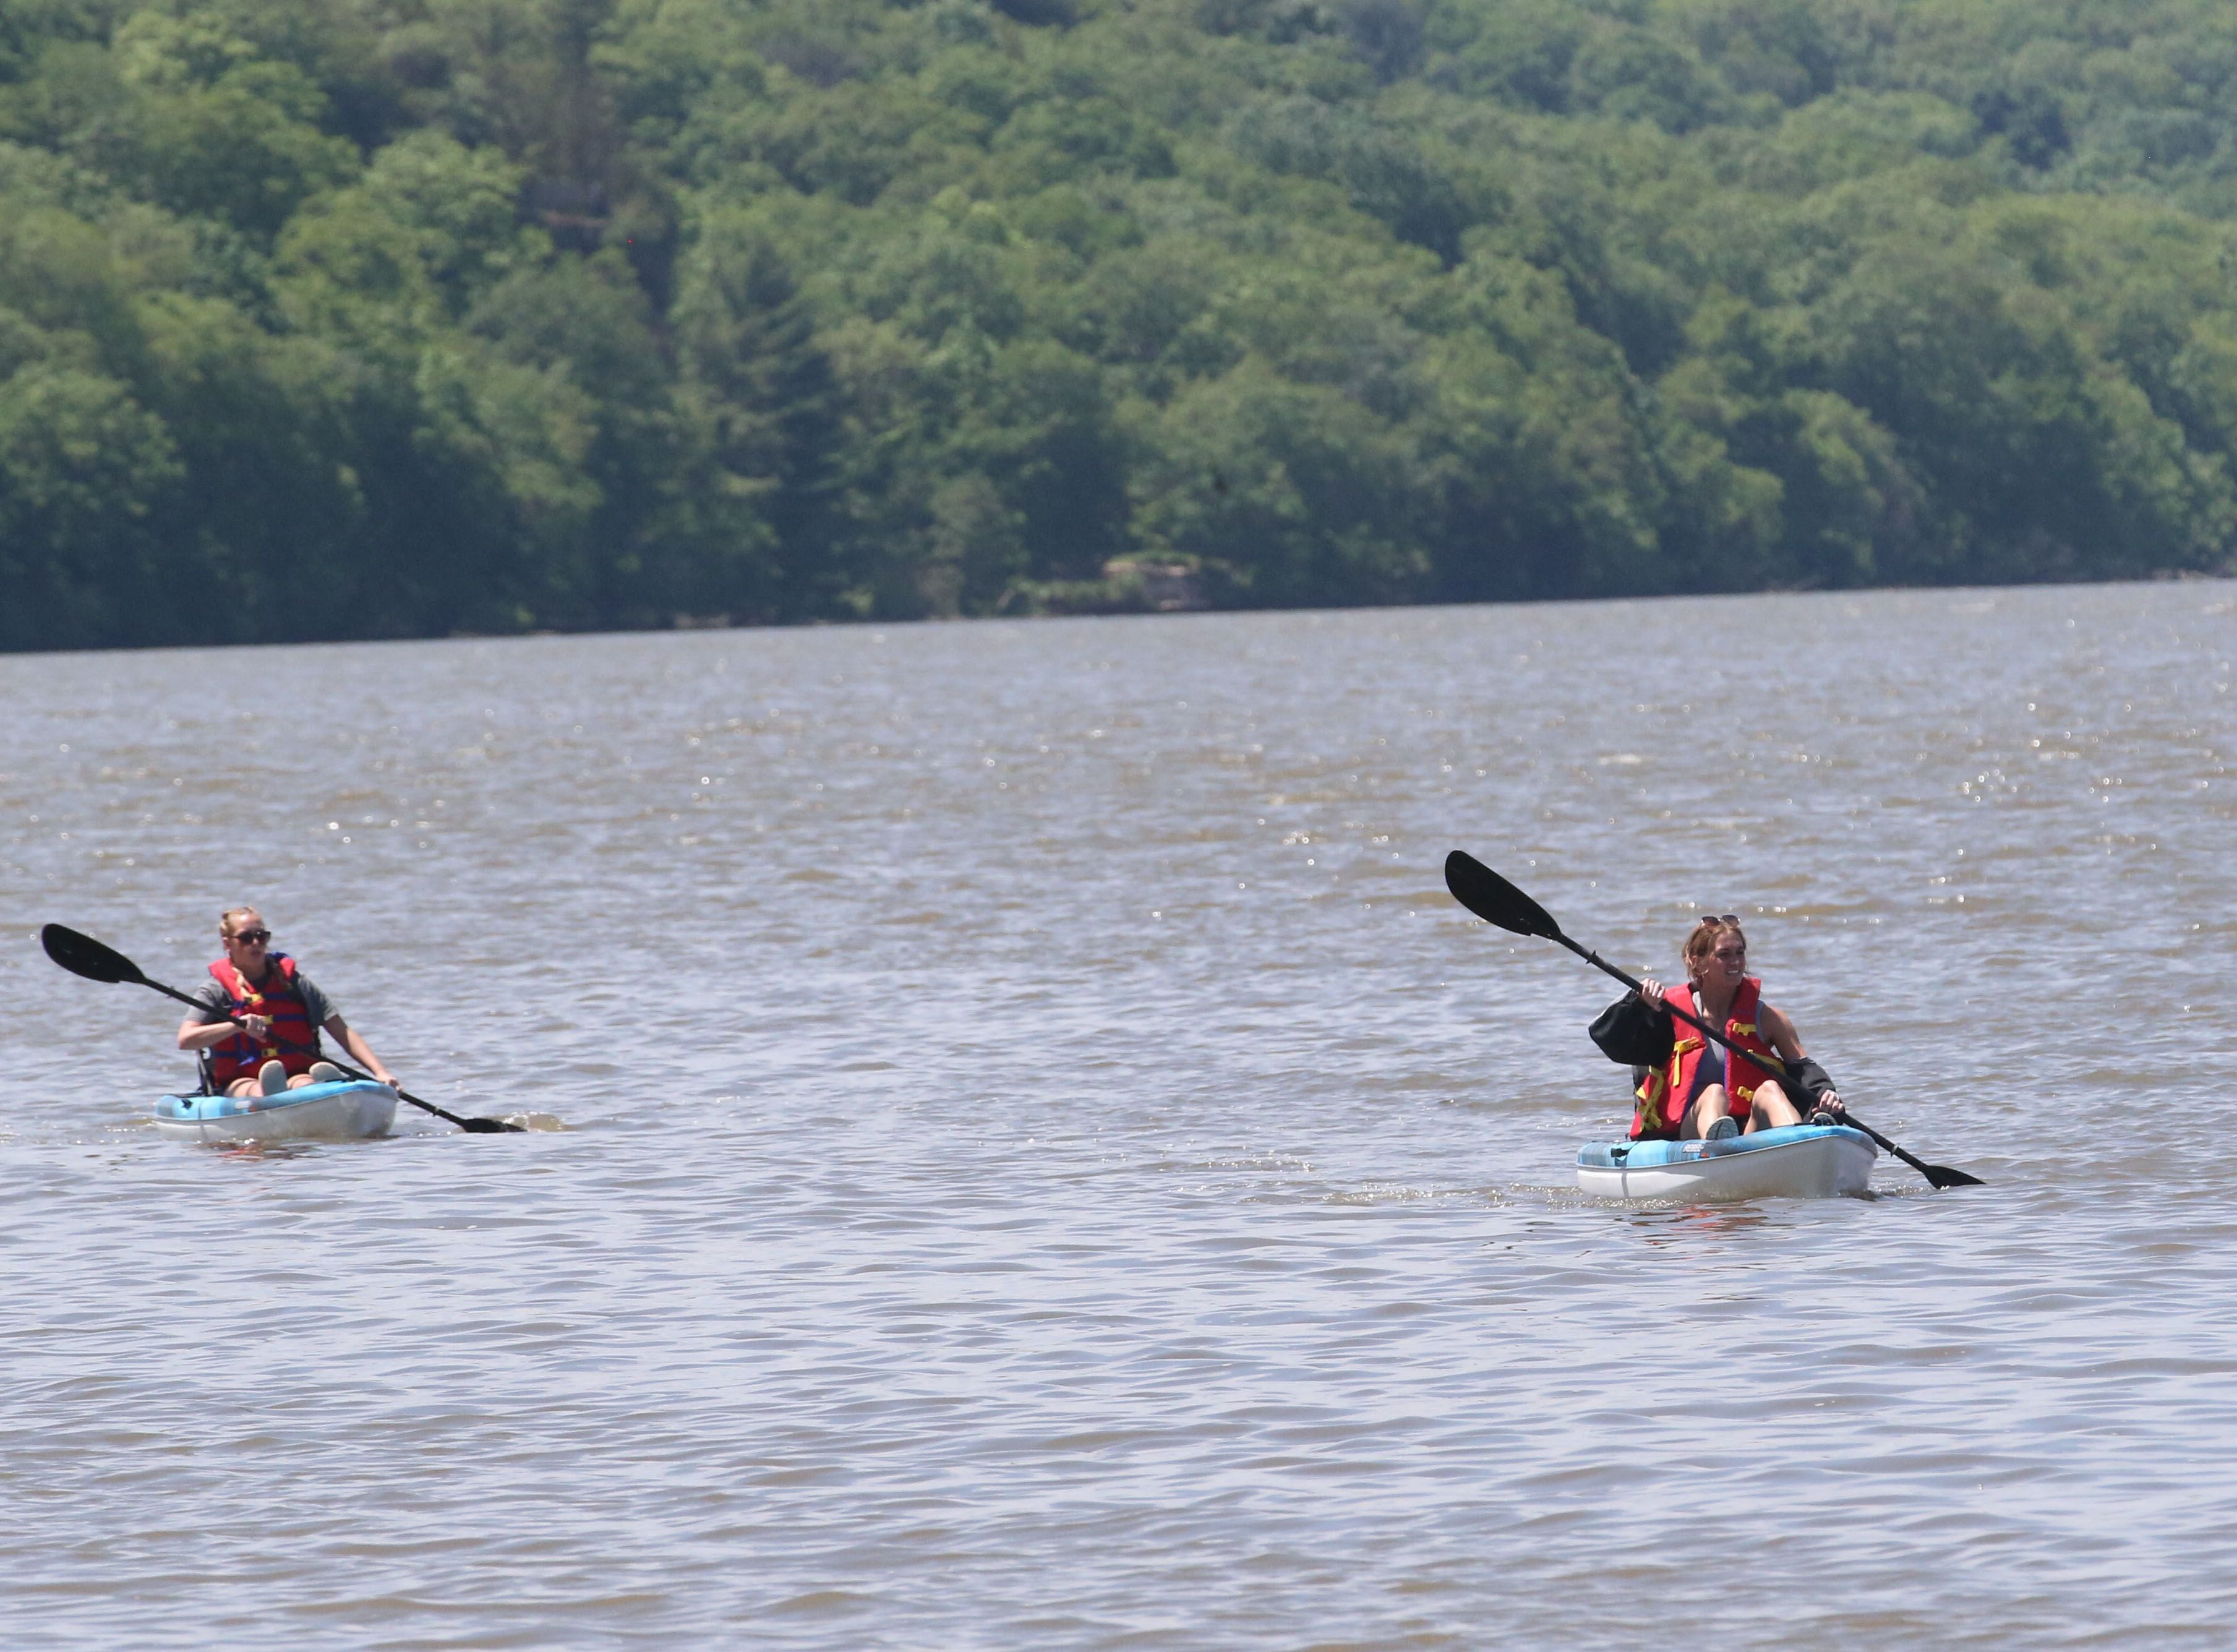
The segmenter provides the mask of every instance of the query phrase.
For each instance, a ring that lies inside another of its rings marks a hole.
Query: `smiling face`
[[[1706,917],[1686,940],[1685,953],[1690,979],[1721,1001],[1735,990],[1746,975],[1747,946],[1745,936],[1735,920]]]

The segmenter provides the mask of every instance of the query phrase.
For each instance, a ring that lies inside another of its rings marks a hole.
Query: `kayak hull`
[[[391,1087],[371,1080],[347,1080],[296,1087],[272,1096],[164,1096],[156,1102],[152,1120],[158,1133],[178,1139],[209,1141],[337,1140],[361,1139],[386,1134],[393,1122],[399,1099]]]
[[[1715,1202],[1770,1198],[1819,1198],[1861,1194],[1868,1190],[1877,1151],[1870,1137],[1849,1127],[1802,1125],[1712,1141],[1645,1141],[1590,1145],[1579,1151],[1577,1184],[1587,1194],[1612,1199]]]

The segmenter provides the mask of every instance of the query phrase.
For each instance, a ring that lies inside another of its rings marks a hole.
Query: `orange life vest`
[[[250,1014],[270,1017],[272,1025],[261,1041],[242,1033],[212,1047],[209,1053],[212,1085],[220,1091],[239,1078],[254,1075],[266,1061],[278,1060],[290,1076],[305,1072],[318,1057],[317,1030],[311,1022],[304,999],[294,986],[295,961],[285,954],[273,954],[263,988],[254,987],[228,959],[209,963],[208,971],[231,999],[230,1013],[235,1019]]]
[[[1666,1063],[1650,1070],[1636,1094],[1638,1107],[1630,1134],[1632,1139],[1673,1139],[1679,1133],[1706,1041],[1695,1028],[1673,1017],[1674,1046]],[[1748,976],[1737,989],[1720,1031],[1733,1047],[1727,1054],[1726,1087],[1729,1113],[1744,1122],[1751,1113],[1756,1090],[1771,1077],[1768,1070],[1744,1058],[1741,1051],[1776,1057],[1776,1050],[1761,1037],[1757,1025],[1761,996],[1760,979]],[[1672,990],[1678,1006],[1712,1026],[1716,1023],[1701,1006],[1698,993],[1690,988]]]

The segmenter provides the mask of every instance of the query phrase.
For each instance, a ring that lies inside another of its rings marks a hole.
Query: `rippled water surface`
[[[637,637],[0,659],[0,889],[10,1106],[1,1116],[0,1616],[10,1647],[1041,1647],[2225,1644],[2237,1614],[2237,1216],[2232,1216],[2237,587],[2208,585]],[[1439,866],[1457,844],[1507,873],[1612,960],[1667,975],[1696,909],[1745,913],[1757,967],[1863,1117],[1989,1186],[1940,1195],[1884,1158],[1871,1199],[1646,1210],[1589,1202],[1573,1187],[1575,1147],[1622,1127],[1625,1080],[1582,1034],[1613,988],[1565,951],[1488,929],[1450,902]],[[473,1137],[406,1108],[392,1140],[258,1153],[161,1140],[143,1121],[156,1094],[191,1081],[160,996],[65,975],[36,947],[40,922],[73,923],[177,987],[201,980],[219,909],[249,900],[415,1092],[461,1113],[548,1112],[567,1130]]]

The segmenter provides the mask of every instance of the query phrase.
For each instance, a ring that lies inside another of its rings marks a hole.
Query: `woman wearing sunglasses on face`
[[[320,1059],[318,1033],[323,1028],[354,1060],[386,1085],[396,1082],[381,1061],[287,955],[270,949],[271,932],[254,909],[240,908],[223,913],[219,929],[227,956],[208,967],[210,977],[193,995],[199,1008],[181,1023],[177,1034],[178,1047],[203,1054],[212,1092],[236,1096],[278,1094],[285,1089],[341,1080],[345,1075],[331,1063]]]
[[[1839,1123],[1842,1101],[1821,1068],[1810,1061],[1789,1018],[1761,999],[1761,981],[1746,974],[1746,942],[1735,915],[1705,915],[1683,943],[1689,984],[1668,988],[1651,978],[1643,981],[1641,996],[1648,1007],[1666,1006],[1686,1012],[1722,1034],[1733,1047],[1731,1052],[1704,1039],[1699,1030],[1671,1016],[1673,1041],[1667,1059],[1649,1069],[1637,1093],[1638,1108],[1631,1135],[1640,1137],[1717,1138],[1811,1121]],[[1778,1056],[1798,1073],[1794,1095],[1765,1067],[1747,1059],[1750,1053]]]

